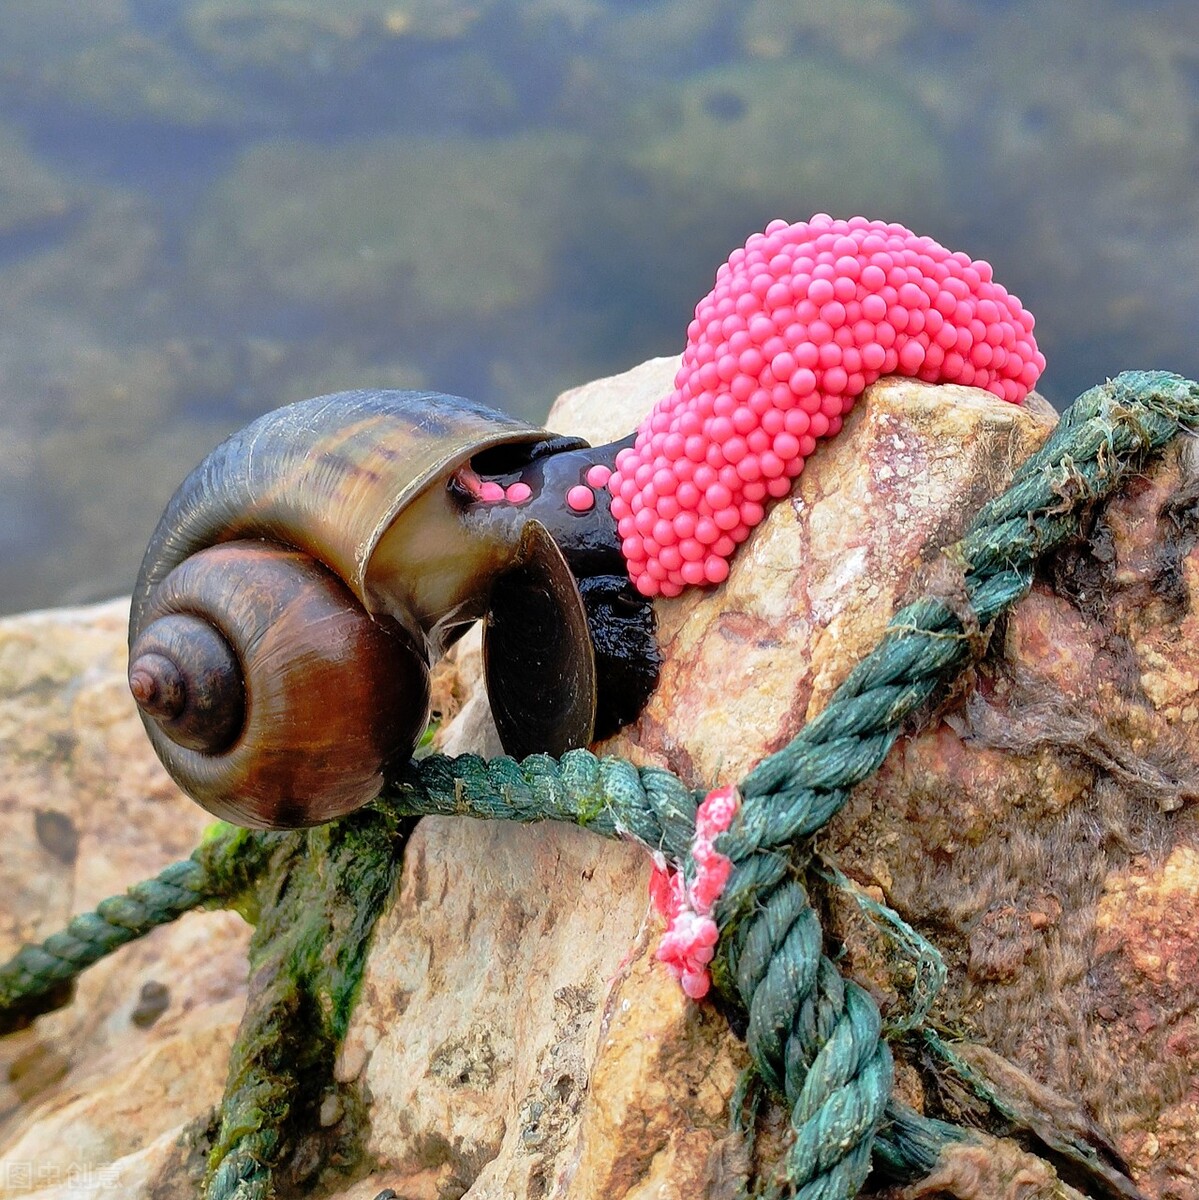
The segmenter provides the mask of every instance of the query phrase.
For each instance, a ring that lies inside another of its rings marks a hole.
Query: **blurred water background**
[[[995,264],[997,277],[1033,310],[1049,365],[1041,389],[1056,404],[1123,368],[1154,366],[1199,375],[1199,3],[1178,0],[459,0],[0,0],[0,612],[126,593],[157,515],[182,476],[227,432],[270,407],[325,391],[370,385],[459,391],[537,420],[560,389],[680,349],[691,311],[730,250],[776,215],[798,221],[818,211],[894,219]]]

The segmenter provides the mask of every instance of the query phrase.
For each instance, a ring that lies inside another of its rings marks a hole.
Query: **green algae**
[[[369,939],[398,873],[401,849],[412,824],[372,806],[330,825],[276,838],[269,867],[256,899],[258,919],[250,947],[250,984],[246,1011],[231,1056],[220,1125],[210,1151],[207,1195],[232,1195],[234,1180],[246,1180],[251,1189],[265,1186],[274,1169],[286,1164],[291,1170],[307,1156],[295,1153],[306,1129],[318,1129],[320,1103],[337,1089],[332,1074],[336,1051],[344,1037],[361,982]],[[348,1128],[340,1133],[351,1144],[355,1133]]]
[[[880,80],[869,80],[815,57],[780,63],[726,65],[693,75],[645,120],[653,130],[631,159],[658,184],[668,186],[676,207],[706,209],[740,203],[746,212],[801,220],[818,210],[841,214],[886,212],[889,219],[904,220],[934,212],[947,192],[948,168],[935,136],[911,99]]]
[[[574,180],[586,150],[580,139],[544,135],[486,140],[371,139],[337,147],[297,142],[265,145],[248,153],[208,199],[188,244],[191,267],[210,294],[234,303],[251,299],[264,287],[282,299],[340,313],[364,313],[381,304],[395,305],[412,324],[488,318],[530,303],[549,289],[556,254],[566,233]]]

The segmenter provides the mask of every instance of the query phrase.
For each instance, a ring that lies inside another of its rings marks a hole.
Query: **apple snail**
[[[634,436],[598,448],[539,429],[466,399],[429,392],[353,391],[303,401],[267,414],[221,444],[179,487],[151,539],[135,586],[130,623],[130,686],[155,749],[180,787],[216,815],[253,827],[294,827],[324,822],[368,802],[415,746],[429,714],[429,667],[473,621],[483,620],[486,685],[502,743],[510,754],[560,753],[609,734],[637,717],[656,684],[660,664],[651,598],[724,581],[730,558],[774,500],[786,495],[820,439],[834,435],[865,386],[888,373],[975,386],[1018,404],[1044,369],[1029,312],[993,279],[990,267],[894,224],[821,215],[801,224],[771,223],[719,268],[714,290],[697,305],[673,391],[656,405]]]

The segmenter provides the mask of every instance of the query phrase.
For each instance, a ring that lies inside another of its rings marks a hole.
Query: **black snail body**
[[[423,392],[357,391],[316,398],[269,413],[225,441],[189,476],[170,503],[149,544],[134,591],[130,628],[130,685],[155,749],[179,785],[217,816],[255,827],[294,827],[329,820],[371,800],[389,771],[409,756],[428,718],[428,668],[471,622],[483,618],[488,694],[505,749],[519,757],[538,750],[556,754],[612,732],[638,712],[656,681],[658,661],[650,605],[631,589],[603,488],[584,512],[566,505],[565,494],[599,463],[610,467],[620,445],[591,449],[461,398]]]

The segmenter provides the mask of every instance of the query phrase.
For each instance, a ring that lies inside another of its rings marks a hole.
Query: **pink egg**
[[[585,485],[576,485],[567,491],[566,500],[569,507],[573,510],[580,513],[588,511],[594,506],[595,498],[593,491]],[[648,514],[650,518],[650,527],[653,523],[653,510],[644,509],[638,514],[637,528],[641,529],[641,519],[642,513]]]

